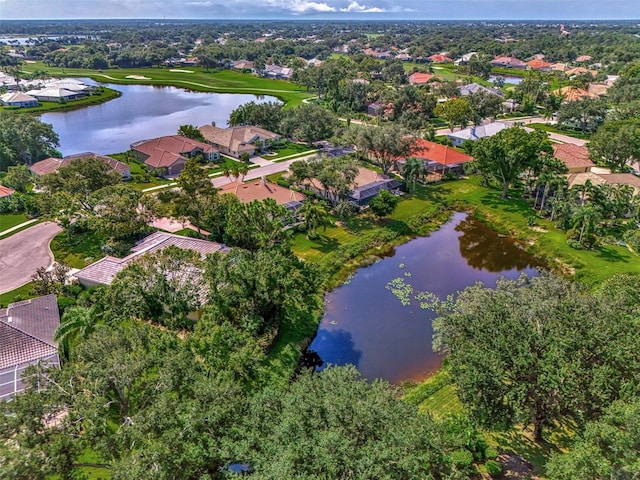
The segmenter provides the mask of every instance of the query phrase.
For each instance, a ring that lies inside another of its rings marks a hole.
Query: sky
[[[0,19],[108,19],[112,18],[193,19],[273,19],[348,20],[524,20],[530,19],[573,20],[640,19],[640,0],[0,0]]]

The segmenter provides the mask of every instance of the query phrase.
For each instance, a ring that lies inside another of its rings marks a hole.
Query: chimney
[[[211,125],[215,127],[216,126],[216,122],[214,120],[213,122],[212,120]]]

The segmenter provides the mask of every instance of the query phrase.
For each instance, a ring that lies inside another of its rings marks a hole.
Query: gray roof
[[[52,294],[41,297],[10,304],[8,308],[0,310],[0,369],[6,368],[35,361],[41,358],[57,354],[57,345],[53,339],[56,330],[60,323],[60,319],[56,296]]]
[[[144,254],[154,252],[165,248],[169,246],[175,246],[181,249],[189,250],[193,250],[199,253],[204,257],[208,254],[220,251],[226,251],[227,247],[219,243],[162,232],[156,232],[141,240],[131,249],[132,253],[123,259],[109,256],[103,258],[79,271],[75,275],[81,281],[86,281],[106,285],[110,285],[118,273],[127,266],[130,262]]]
[[[484,125],[470,127],[453,133],[447,134],[449,138],[454,138],[473,141],[492,136],[504,129],[509,128],[509,125],[501,122],[495,122]]]
[[[501,90],[493,88],[489,88],[476,83],[472,83],[470,84],[464,85],[458,88],[462,96],[466,96],[480,92],[484,92],[490,94],[496,95],[502,97],[503,93]]]
[[[402,182],[394,179],[382,179],[353,189],[350,198],[357,202],[374,196],[382,190],[390,190],[398,188],[402,186]]]

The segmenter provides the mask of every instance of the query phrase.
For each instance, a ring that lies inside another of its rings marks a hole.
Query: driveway
[[[56,224],[52,222],[44,222],[28,228],[0,241],[0,294],[11,291],[30,282],[37,269],[41,267],[48,267],[52,264],[54,259],[49,247],[51,241],[62,229]]]
[[[244,178],[245,181],[259,178],[270,175],[274,173],[283,172],[287,171],[291,163],[312,158],[318,155],[314,153],[309,155],[293,159],[275,163],[249,170],[248,174]],[[230,178],[222,176],[212,178],[212,182],[215,187],[220,187],[233,182]]]

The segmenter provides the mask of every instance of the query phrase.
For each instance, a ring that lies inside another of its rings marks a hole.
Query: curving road
[[[54,259],[49,247],[51,240],[62,230],[58,225],[52,222],[44,222],[28,228],[0,241],[0,294],[11,291],[31,281],[31,276],[35,274],[37,269],[41,267],[48,267],[52,264]]]

